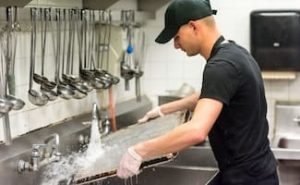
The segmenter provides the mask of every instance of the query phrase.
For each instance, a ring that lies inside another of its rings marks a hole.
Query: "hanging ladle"
[[[35,65],[35,58],[36,40],[36,8],[32,8],[30,9],[31,15],[32,28],[31,31],[31,40],[30,65],[30,75],[29,84],[28,97],[30,102],[35,105],[40,106],[44,105],[48,102],[48,98],[46,95],[39,92],[33,89],[32,90],[33,82],[33,77]]]
[[[70,9],[69,12],[68,16],[69,20],[69,39],[67,55],[67,72],[62,74],[62,78],[63,80],[68,82],[69,83],[77,83],[81,81],[80,78],[74,75],[73,74],[73,66],[74,60],[73,62],[74,56],[74,48],[75,30],[75,24],[74,20],[75,14],[75,10]]]
[[[44,72],[45,64],[44,66],[45,60],[45,53],[47,37],[47,31],[48,23],[50,20],[50,10],[49,8],[45,9],[41,8],[40,11],[41,17],[40,15],[41,25],[41,58],[41,76],[44,76]],[[56,83],[48,80],[48,78],[46,82],[45,80],[41,85],[40,88],[41,92],[47,96],[49,100],[49,101],[53,101],[57,99],[58,95],[53,89],[56,87]]]
[[[84,66],[83,67],[82,60],[80,60],[80,77],[89,83],[96,89],[102,89],[102,88],[107,85],[100,79],[96,78],[95,73],[91,68],[89,69],[87,69],[87,62],[90,62],[89,59],[93,60],[93,56],[92,58],[90,58],[91,54],[93,51],[91,48],[87,48],[87,45],[90,45],[89,46],[93,44],[92,42],[93,40],[94,39],[92,33],[89,41],[87,38],[88,37],[88,33],[93,31],[93,26],[92,29],[89,23],[88,25],[88,12],[87,10],[83,10],[81,13],[82,17],[82,27],[81,34],[84,57],[83,55],[84,62]],[[81,47],[81,45],[79,42],[79,47]],[[81,41],[81,39],[78,40]],[[89,29],[88,27],[89,24]]]
[[[82,83],[80,78],[74,75],[73,76],[74,57],[74,52],[75,32],[75,21],[74,23],[75,10],[69,10],[69,39],[67,56],[67,60],[66,73],[68,74],[63,73],[62,76],[63,81],[69,85],[77,91],[79,91],[76,96],[76,91],[75,93],[75,97],[73,98],[82,98],[86,96],[89,91],[89,87],[88,87],[83,83]]]
[[[16,18],[17,14],[17,8],[15,7],[8,7],[7,10],[7,23],[8,21],[7,30],[7,46],[5,51],[6,55],[5,60],[6,58],[6,65],[2,65],[7,67],[6,68],[4,75],[5,75],[3,85],[4,91],[4,95],[5,99],[13,104],[12,109],[15,110],[19,110],[23,108],[25,104],[26,103],[22,100],[14,96],[7,93],[8,91],[8,82],[11,82],[12,79],[14,82],[14,78],[7,78],[13,76],[14,73],[10,74],[10,71],[14,71],[15,55],[17,42],[15,30],[18,29],[18,26],[14,26],[17,24]],[[10,85],[14,85],[13,81],[12,84]]]
[[[35,71],[32,73],[34,73],[33,75],[33,79],[36,83],[41,84],[46,83],[44,82],[48,81],[48,79],[42,75],[35,73]],[[33,26],[35,27],[34,30],[35,43],[36,42],[36,24],[38,18],[39,16],[41,21],[43,18],[42,12],[37,11],[37,9],[33,12],[34,16],[34,24]],[[35,57],[36,47],[36,43],[35,44],[34,47],[35,45],[35,47],[33,51],[35,53],[33,54]],[[41,29],[41,34],[43,34],[42,30]],[[42,23],[41,24],[42,26]],[[42,49],[43,51],[43,48]],[[42,65],[43,67],[43,64]],[[42,70],[42,67],[41,68]]]
[[[56,50],[55,55],[56,53],[56,63],[55,78],[57,85],[57,94],[62,98],[67,100],[73,98],[73,97],[75,94],[73,90],[68,86],[62,83],[61,84],[60,77],[60,58],[61,34],[61,16],[60,9],[56,9],[55,13],[56,17],[57,25],[57,37],[56,35],[57,40],[56,44],[57,44]]]
[[[5,113],[9,112],[12,108],[13,104],[5,98],[4,97],[5,93],[5,89],[6,77],[6,71],[7,67],[6,66],[7,64],[3,61],[5,61],[4,59],[5,53],[3,45],[5,43],[3,34],[2,36],[1,34],[0,37],[1,48],[0,49],[1,65],[0,74],[1,72],[0,79],[1,80],[0,87],[0,117],[4,116],[5,114]]]
[[[96,50],[95,43],[96,30],[95,21],[95,15],[94,11],[92,12],[90,12],[90,23],[91,27],[90,30],[91,34],[90,41],[91,49],[89,50],[90,60],[90,72],[91,70],[94,74],[94,81],[92,82],[95,88],[98,89],[107,89],[112,85],[112,81],[110,77],[108,76],[103,75],[103,74],[100,69],[99,70],[95,64],[95,54]],[[101,34],[98,34],[98,40],[101,36]]]
[[[41,86],[41,90],[43,91],[48,89],[48,91],[49,91],[55,88],[56,87],[56,83],[52,81],[49,80],[44,74],[45,55],[46,43],[47,30],[48,22],[50,19],[50,9],[48,8],[46,9],[40,8],[40,15],[41,33],[41,74],[34,73],[33,78],[35,82],[40,84]],[[51,101],[57,98],[54,97],[50,97]],[[55,93],[54,91],[51,93],[50,94],[55,95]],[[50,92],[44,92],[48,94]]]
[[[63,13],[64,26],[63,45],[63,49],[62,58],[63,56],[62,65],[62,76],[65,72],[64,67],[65,65],[68,71],[66,72],[69,72],[70,62],[71,47],[72,37],[72,31],[70,25],[68,28],[67,26],[67,14],[66,10],[63,10],[64,15]],[[68,83],[68,81],[61,80],[60,83],[69,88],[74,92],[73,98],[78,99],[79,99],[83,98],[87,96],[87,93],[78,88],[72,83]],[[67,29],[68,29],[70,34],[69,33],[68,42],[69,40],[67,55],[67,64],[66,64],[64,59],[65,55],[65,40],[67,40]],[[69,13],[71,13],[70,11]],[[60,78],[59,79],[60,81]]]
[[[1,87],[0,102],[0,116],[1,118],[4,114],[9,112],[13,107],[13,103],[6,98],[4,98],[4,91],[7,89],[3,87],[7,86],[6,85],[6,81],[5,83],[6,80],[3,74],[1,77],[1,78],[3,82],[1,83]],[[3,62],[2,56],[1,59]]]
[[[98,55],[99,55],[100,51],[105,51],[106,55],[106,70],[103,70],[104,66],[103,68],[104,53],[102,53],[100,63],[101,61],[101,69],[98,68],[102,74],[111,80],[111,83],[115,85],[119,83],[120,79],[116,76],[108,72],[109,66],[109,54],[110,48],[111,36],[112,18],[111,11],[104,11],[103,13],[102,11],[102,16],[98,19],[104,19],[100,22],[103,22],[105,27],[104,32],[104,44],[102,44],[106,47],[100,50],[100,47],[98,51],[99,52]],[[105,35],[109,34],[108,35],[108,36]],[[107,36],[107,40],[106,38]],[[100,36],[101,38],[101,35]]]

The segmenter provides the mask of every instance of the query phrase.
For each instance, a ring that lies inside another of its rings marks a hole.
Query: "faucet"
[[[101,134],[101,136],[105,136],[109,134],[111,129],[111,124],[109,119],[107,115],[106,115],[104,119],[101,118],[99,109],[96,103],[93,103],[92,116],[92,120],[94,121],[96,120],[99,127],[99,130]]]
[[[19,173],[20,173],[26,170],[31,171],[37,171],[42,167],[46,165],[51,163],[60,161],[61,159],[61,154],[59,151],[59,135],[56,133],[50,135],[45,139],[43,144],[33,144],[32,147],[31,158],[30,162],[27,162],[23,160],[19,160],[17,169]]]
[[[96,103],[93,103],[92,114],[92,120],[96,120],[99,121],[100,117],[99,109]]]
[[[45,145],[47,146],[46,148],[45,159],[49,159],[55,161],[59,161],[61,157],[61,153],[59,151],[59,146],[60,142],[59,135],[56,133],[49,135],[44,141]]]
[[[99,109],[96,103],[93,103],[92,114],[92,121],[96,121],[99,127],[99,131],[101,135],[101,137],[103,137],[109,134],[111,130],[111,123],[107,115],[103,119],[101,118]],[[80,147],[79,151],[82,152],[84,152],[87,148],[90,141],[89,138],[91,136],[80,134],[78,137],[78,142]]]
[[[111,130],[111,123],[107,115],[104,119],[104,120],[101,121],[102,124],[100,125],[102,125],[101,136],[105,136],[109,134]]]

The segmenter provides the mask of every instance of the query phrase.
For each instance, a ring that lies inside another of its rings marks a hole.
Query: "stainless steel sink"
[[[280,184],[287,185],[299,185],[300,183],[300,173],[299,175],[300,167],[300,139],[285,137],[281,137],[278,141],[277,147],[279,147],[273,150],[275,155],[278,160],[278,167],[280,180]]]
[[[283,165],[292,166],[296,166],[300,167],[300,139],[284,137],[282,138],[280,138],[278,144],[278,151],[280,151],[282,155],[280,156],[282,157],[278,157],[278,162]]]
[[[205,167],[210,167],[217,168],[217,163],[215,159],[212,151],[210,147],[208,146],[203,146],[205,147],[199,146],[194,146],[179,152],[178,156],[172,161],[164,165],[173,165],[186,166]]]
[[[216,171],[215,169],[211,169],[198,167],[168,166],[157,166],[159,167],[146,168],[143,172],[136,176],[130,179],[124,180],[117,177],[112,177],[96,183],[94,184],[110,185],[108,184],[119,185],[129,184],[132,185],[188,185],[204,185],[215,175]]]
[[[272,148],[273,152],[275,156],[278,161],[278,170],[279,174],[280,184],[285,185],[299,185],[300,183],[300,134],[299,136],[300,130],[299,120],[300,110],[300,103],[295,101],[291,102],[283,102],[279,101],[276,102],[275,111],[276,112],[275,117],[275,131],[273,139]]]
[[[300,137],[299,139],[291,138],[282,138],[279,140],[278,147],[281,148],[295,149],[299,149],[300,151]]]
[[[93,184],[110,185],[108,184],[119,185],[129,184],[132,185],[170,185],[168,184],[177,185],[205,185],[217,172],[218,168],[212,152],[209,147],[191,147],[182,151],[178,155],[173,161],[159,165],[154,167],[150,167],[143,170],[139,175],[126,180],[121,179],[115,176],[102,180],[96,180],[88,182],[83,182],[82,184],[90,185]]]
[[[272,148],[272,150],[277,160],[292,160],[299,161],[300,163],[300,137],[299,139],[287,137],[279,137],[277,144]]]

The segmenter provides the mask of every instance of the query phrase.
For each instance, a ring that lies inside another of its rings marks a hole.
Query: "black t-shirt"
[[[274,172],[276,168],[276,161],[273,154],[270,149],[268,137],[268,122],[266,118],[267,106],[263,82],[260,70],[255,60],[245,49],[231,41],[223,42],[224,38],[220,37],[214,46],[210,57],[205,67],[203,75],[203,83],[200,98],[208,98],[217,100],[223,103],[223,108],[219,116],[209,134],[209,140],[221,172],[227,177],[234,176],[245,173],[252,175],[267,175]]]

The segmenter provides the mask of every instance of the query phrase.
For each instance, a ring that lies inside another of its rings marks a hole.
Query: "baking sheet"
[[[92,159],[90,163],[84,167],[78,172],[74,176],[73,182],[82,182],[97,178],[101,178],[110,176],[115,175],[116,170],[119,164],[120,159],[127,149],[129,147],[139,142],[153,138],[161,135],[173,129],[183,122],[183,118],[182,114],[177,113],[169,115],[141,124],[135,124],[126,128],[113,133],[106,137],[102,139],[102,143],[104,150],[94,152],[98,154],[101,153],[101,155],[98,155],[96,159]],[[160,163],[172,158],[173,157],[167,156],[161,156],[157,158],[158,159],[156,163]],[[149,160],[153,162],[149,165],[155,164],[155,159],[151,159]]]

